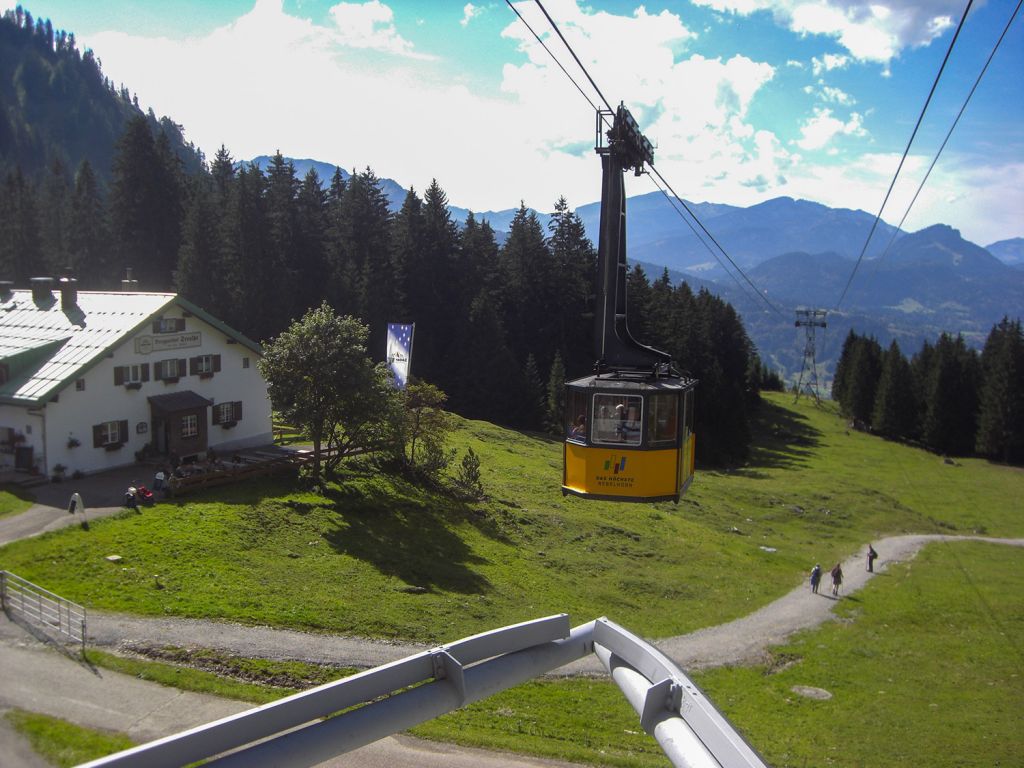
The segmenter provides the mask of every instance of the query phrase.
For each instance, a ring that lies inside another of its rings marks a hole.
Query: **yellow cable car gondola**
[[[566,435],[563,450],[563,493],[589,498],[628,501],[678,500],[693,479],[695,438],[693,432],[694,390],[698,382],[677,372],[669,354],[638,343],[629,332],[626,316],[626,262],[624,170],[632,168],[639,176],[645,163],[653,164],[653,148],[622,104],[615,113],[598,111],[596,152],[602,157],[603,180],[596,289],[595,335],[595,374],[566,383]],[[612,121],[604,143],[604,120]]]

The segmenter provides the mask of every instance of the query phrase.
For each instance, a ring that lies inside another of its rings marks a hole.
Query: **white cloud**
[[[815,77],[819,76],[824,72],[836,69],[842,69],[847,67],[850,61],[850,57],[843,55],[830,54],[826,53],[820,59],[817,57],[812,57],[812,71]]]
[[[831,109],[815,107],[813,117],[809,118],[801,128],[802,139],[793,142],[802,149],[809,151],[822,149],[829,145],[836,136],[844,135],[853,136],[863,136],[867,134],[862,125],[862,117],[857,112],[852,113],[849,120],[845,122],[835,117]]]
[[[904,49],[929,44],[953,24],[962,11],[962,4],[956,0],[694,0],[695,4],[710,7],[718,11],[746,15],[762,10],[770,11],[778,23],[799,34],[819,34],[834,38],[857,60],[887,63]]]
[[[366,48],[389,53],[409,56],[420,57],[413,49],[413,45],[398,34],[394,26],[394,18],[391,8],[376,0],[363,3],[355,3],[341,2],[330,8],[329,14],[335,24],[335,33],[338,44],[358,48]],[[280,1],[276,1],[276,11],[281,12]]]
[[[791,59],[786,61],[786,66],[791,68],[804,69],[807,67],[803,62],[796,60]]]
[[[821,89],[818,96],[826,102],[839,104],[845,106],[855,105],[856,101],[851,95],[836,87],[832,87],[821,83]]]
[[[472,19],[479,16],[485,9],[475,5],[472,3],[467,3],[463,9],[463,17],[460,22],[461,26],[466,27]]]
[[[509,208],[523,198],[528,205],[548,209],[562,193],[576,206],[599,198],[601,165],[592,151],[593,115],[585,103],[518,20],[503,31],[523,52],[504,66],[501,92],[474,93],[453,74],[451,64],[440,58],[414,59],[434,52],[417,50],[395,33],[397,18],[380,2],[340,8],[322,25],[284,12],[280,0],[260,0],[249,13],[207,35],[178,40],[105,33],[79,41],[101,54],[106,75],[138,92],[143,104],[184,124],[189,138],[210,154],[223,142],[239,160],[275,151],[374,171],[420,191],[436,176],[454,204],[481,210]],[[877,207],[897,162],[884,155],[875,164],[843,150],[839,164],[827,156],[836,147],[846,150],[839,138],[864,135],[862,112],[843,118],[841,102],[820,103],[795,142],[785,143],[753,119],[754,109],[777,70],[745,56],[710,58],[687,52],[694,35],[675,14],[638,9],[626,17],[580,9],[573,0],[548,0],[547,6],[613,105],[624,97],[655,146],[657,167],[685,197],[746,205],[784,194],[850,207]],[[1018,234],[1024,167],[987,168],[982,159],[935,178],[941,199],[927,201],[953,225],[966,221],[946,199],[966,187],[973,227],[999,223],[986,232],[987,242]],[[653,191],[647,179],[627,179],[629,194]],[[527,18],[560,51],[543,18]],[[518,6],[524,15],[537,12],[531,3]],[[357,26],[367,40],[351,39]],[[336,23],[348,18],[346,34]]]

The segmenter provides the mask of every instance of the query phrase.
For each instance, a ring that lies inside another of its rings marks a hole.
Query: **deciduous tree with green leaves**
[[[323,470],[332,471],[344,456],[358,449],[372,449],[391,442],[398,399],[385,364],[373,362],[367,353],[368,327],[353,316],[340,316],[326,302],[311,310],[265,346],[259,369],[268,382],[272,403],[282,417],[305,430],[313,444],[314,458],[313,475],[316,482],[321,480]]]

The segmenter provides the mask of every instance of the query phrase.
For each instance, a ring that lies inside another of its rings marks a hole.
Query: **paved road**
[[[92,669],[41,644],[0,616],[0,669],[4,669],[4,685],[0,693],[0,708],[17,706],[93,727],[121,730],[140,742],[173,733],[246,708],[239,703],[166,688],[102,670]],[[390,643],[212,621],[166,618],[147,618],[91,612],[89,626],[90,643],[100,646],[163,645],[217,649],[240,656],[324,662],[370,668],[422,650],[422,645]],[[656,645],[685,670],[754,661],[794,632],[815,627],[830,618],[835,599],[828,594],[811,595],[804,585],[752,614],[729,623],[681,636],[656,641]],[[409,737],[387,739],[333,761],[328,765],[457,766],[488,768],[511,766],[552,766],[558,763],[420,742]],[[884,573],[890,564],[913,557],[927,543],[972,540],[1022,547],[1024,539],[1003,540],[980,537],[910,535],[877,540],[876,573]],[[850,594],[862,588],[873,575],[867,573],[863,551],[843,562],[845,577],[842,594]],[[24,745],[11,738],[10,730],[0,728],[0,750],[6,768],[13,755],[24,753]],[[560,675],[603,674],[593,656],[559,670]],[[60,525],[43,514],[35,518],[44,526]],[[35,766],[30,762],[10,762],[11,768]],[[593,617],[575,617],[580,624]],[[0,543],[5,531],[0,526]]]

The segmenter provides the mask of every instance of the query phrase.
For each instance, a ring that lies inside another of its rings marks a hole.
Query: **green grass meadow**
[[[645,637],[671,636],[743,616],[803,583],[811,564],[837,561],[885,535],[912,532],[1024,537],[1024,471],[975,459],[948,461],[922,450],[851,431],[830,407],[771,393],[758,413],[751,461],[728,471],[701,471],[681,504],[639,505],[587,501],[560,495],[561,443],[457,418],[453,446],[480,455],[486,500],[468,503],[356,462],[318,495],[276,480],[221,489],[47,534],[0,548],[0,566],[96,610],[211,618],[346,634],[439,643],[515,622],[566,611],[576,624],[604,615]],[[774,766],[1024,766],[1019,712],[1024,708],[1024,549],[977,543],[930,544],[914,561],[895,566],[837,606],[839,619],[776,648],[766,666],[710,670],[695,679]],[[600,680],[533,681],[415,729],[423,737],[612,766],[664,766],[664,758],[612,683]],[[210,662],[195,675],[183,669],[198,662],[172,656],[175,666],[134,660],[123,671],[176,686],[257,701],[275,699],[293,685],[251,685],[309,673],[262,662]],[[793,686],[819,687],[833,694],[827,702],[801,697]],[[99,663],[114,668],[128,663],[112,657]]]
[[[1024,518],[1015,511],[1024,483],[1022,471],[971,459],[950,466],[932,454],[851,431],[831,412],[778,394],[767,398],[759,417],[755,452],[749,464],[731,471],[701,472],[681,504],[642,505],[585,501],[560,494],[561,443],[459,419],[453,442],[460,452],[471,446],[481,457],[487,500],[469,505],[357,463],[319,496],[273,482],[231,487],[91,523],[89,530],[70,528],[0,548],[0,565],[90,608],[143,614],[205,617],[369,636],[441,642],[490,628],[563,611],[578,623],[604,614],[643,636],[668,636],[733,619],[767,603],[800,583],[810,564],[838,559],[885,533],[916,532],[1024,534]]]
[[[33,503],[33,498],[27,491],[9,486],[0,489],[0,518],[21,513],[25,511],[31,507]]]
[[[110,733],[82,727],[56,718],[19,709],[7,711],[5,716],[17,731],[27,738],[34,751],[50,764],[59,768],[69,768],[134,746],[134,742],[122,734]]]

